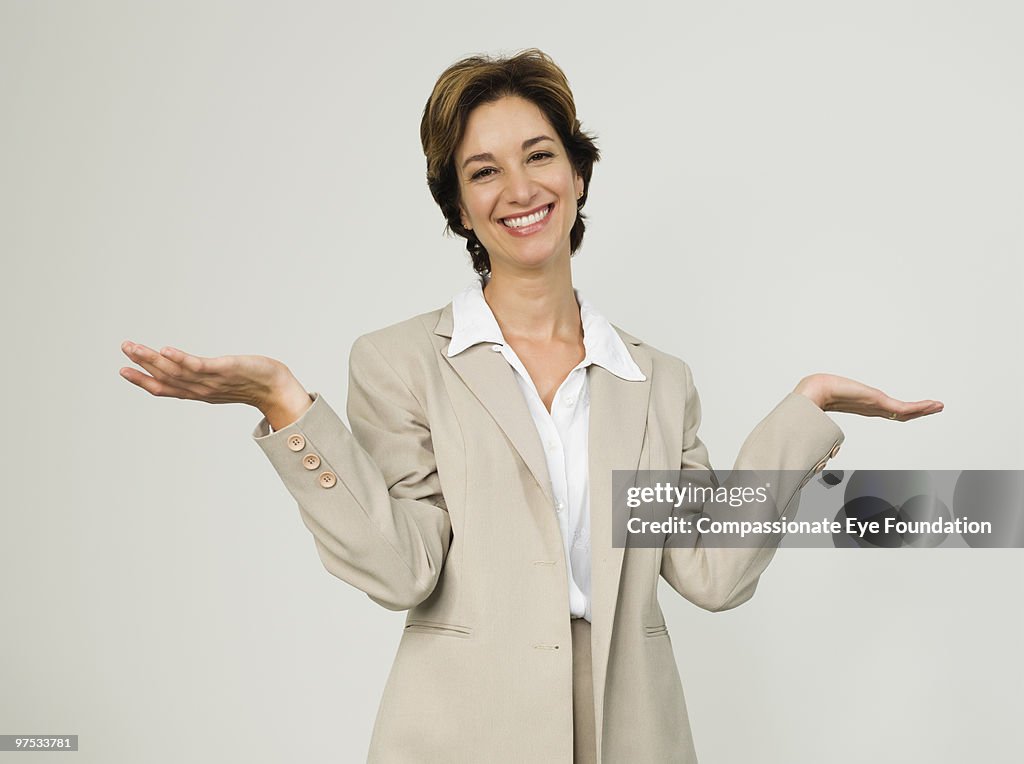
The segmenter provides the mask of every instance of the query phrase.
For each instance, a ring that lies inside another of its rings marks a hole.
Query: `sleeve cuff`
[[[310,397],[313,403],[297,420],[281,430],[273,431],[266,417],[261,419],[252,432],[252,438],[258,442],[261,446],[270,444],[277,440],[286,438],[289,433],[297,430],[301,430],[307,419],[318,416],[319,411],[313,411],[327,405],[318,392],[309,392]]]
[[[813,472],[823,469],[828,460],[836,455],[845,436],[837,424],[808,397],[796,392],[789,394],[765,417],[748,437],[741,450],[736,467],[746,469],[775,469]]]
[[[787,420],[792,422],[794,430],[804,435],[809,439],[818,443],[820,450],[831,451],[838,448],[845,438],[843,431],[821,408],[806,396],[792,391],[777,405],[777,410],[786,410],[789,414]]]

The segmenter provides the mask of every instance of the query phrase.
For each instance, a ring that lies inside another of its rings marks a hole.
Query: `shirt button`
[[[566,398],[565,403],[570,406],[574,404],[575,400],[575,397],[571,396],[570,396]]]
[[[557,501],[555,507],[557,512],[562,512],[564,508],[564,503],[561,501]]]
[[[492,344],[492,350],[495,351],[500,352],[502,349],[502,345],[498,344],[494,344],[493,346]]]

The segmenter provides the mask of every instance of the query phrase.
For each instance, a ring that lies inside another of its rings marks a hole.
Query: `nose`
[[[537,194],[537,186],[525,168],[513,168],[507,173],[506,196],[508,201],[528,206]]]

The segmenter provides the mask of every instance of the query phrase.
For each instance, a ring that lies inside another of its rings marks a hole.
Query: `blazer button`
[[[302,462],[304,467],[308,470],[315,470],[320,466],[321,462],[320,458],[316,454],[310,453],[304,457]]]
[[[334,486],[337,481],[335,474],[330,471],[324,471],[319,476],[319,482],[322,488],[328,489]]]
[[[305,439],[300,433],[294,433],[287,438],[287,444],[289,449],[295,452],[303,450],[305,446]]]

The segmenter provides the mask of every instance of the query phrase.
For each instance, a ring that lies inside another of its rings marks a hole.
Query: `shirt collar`
[[[580,293],[578,289],[573,289],[579,307],[584,334],[585,357],[584,364],[594,363],[625,380],[644,381],[646,377],[632,358],[621,338],[608,321]],[[498,324],[482,293],[487,277],[480,276],[475,278],[452,299],[453,327],[452,334],[447,353],[448,358],[454,356],[471,346],[483,342],[506,344]]]

